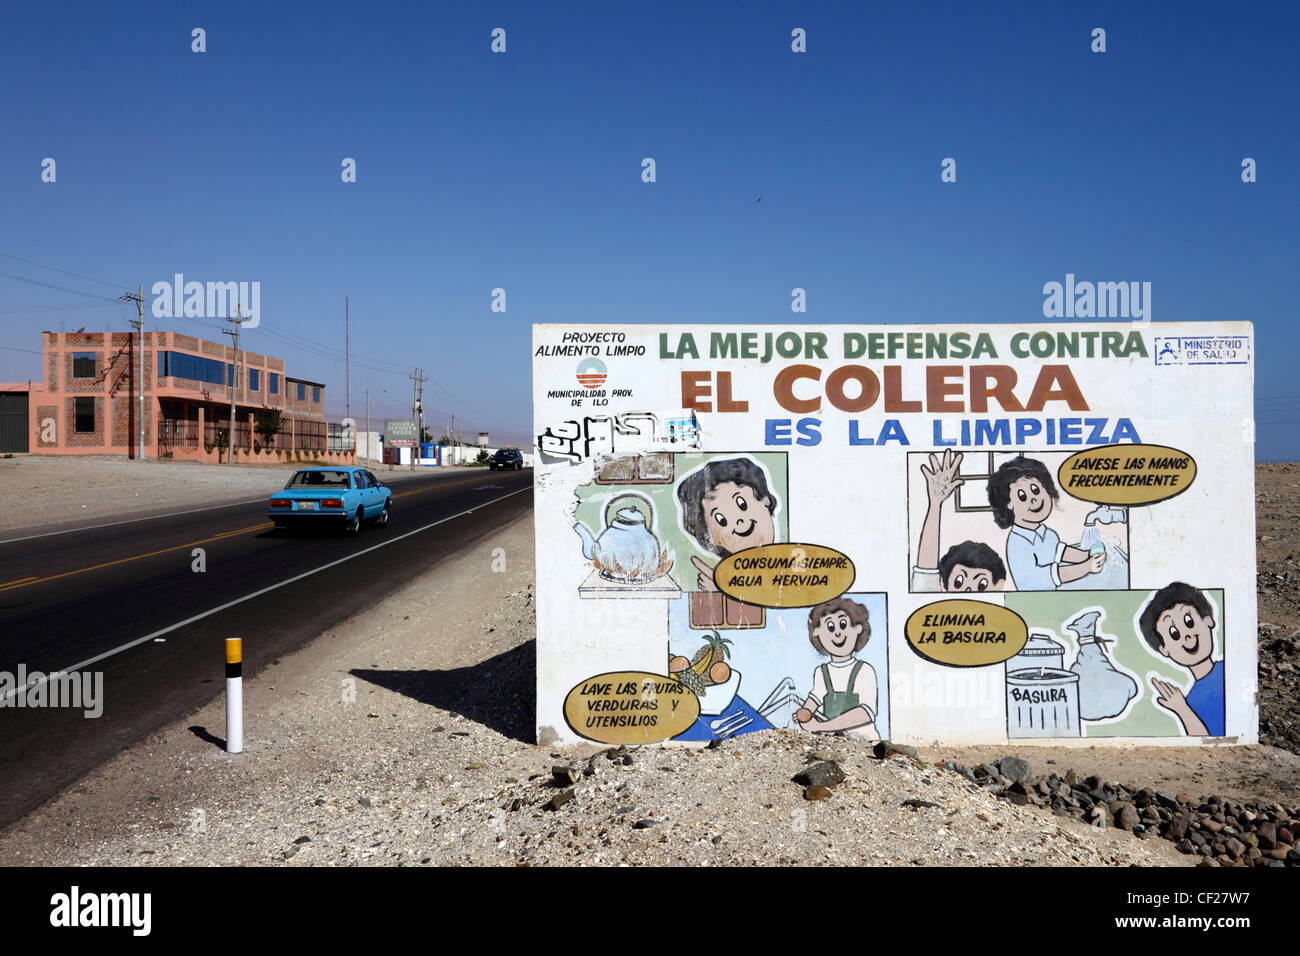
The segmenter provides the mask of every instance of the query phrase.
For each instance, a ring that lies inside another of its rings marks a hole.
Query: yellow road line
[[[272,525],[269,521],[260,524],[230,531],[188,543],[69,571],[43,577],[33,577],[0,585],[0,592],[19,588],[118,565],[195,546],[252,531],[264,529]]]
[[[41,577],[34,576],[0,584],[0,592],[89,572],[187,548],[233,536],[267,528],[274,524],[270,520],[263,523],[222,533],[196,541],[57,574]],[[424,488],[403,492],[402,495],[413,495],[436,488],[452,487],[475,483],[481,480],[480,475],[467,479],[451,482],[435,482]],[[402,496],[394,493],[391,497],[396,498]]]

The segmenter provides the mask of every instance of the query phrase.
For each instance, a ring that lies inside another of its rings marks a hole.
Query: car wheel
[[[355,536],[359,533],[362,521],[362,509],[359,507],[352,517],[350,518],[345,526],[345,531],[348,536]]]
[[[515,470],[517,471],[521,470],[522,466],[522,463],[516,463]]]
[[[384,527],[388,525],[391,511],[390,504],[387,500],[381,512],[381,513],[376,520],[376,525],[380,527]]]

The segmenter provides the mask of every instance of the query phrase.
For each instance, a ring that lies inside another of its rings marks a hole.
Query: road
[[[0,543],[0,672],[48,672],[76,667],[103,673],[103,713],[87,719],[81,709],[13,707],[0,708],[0,828],[8,825],[117,753],[224,692],[224,640],[243,637],[246,676],[322,634],[338,621],[371,607],[405,582],[532,509],[532,471],[493,474],[477,470],[460,475],[417,476],[393,485],[393,516],[387,528],[366,527],[356,538],[327,534],[285,536],[273,533],[263,504],[244,504]],[[195,549],[204,549],[205,571],[195,571]]]

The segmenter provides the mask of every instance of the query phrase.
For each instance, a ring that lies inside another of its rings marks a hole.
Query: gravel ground
[[[831,863],[910,865],[1188,865],[1168,841],[1091,828],[1039,808],[1012,805],[933,765],[949,759],[970,765],[1004,756],[1009,747],[922,748],[919,763],[898,755],[882,761],[852,740],[781,731],[735,737],[716,749],[639,748],[610,759],[603,748],[533,746],[534,665],[532,520],[524,519],[429,572],[367,615],[340,624],[313,645],[245,679],[247,753],[234,758],[221,751],[221,700],[132,748],[6,832],[0,846],[0,864],[159,865],[629,864],[762,865]],[[1271,746],[1232,748],[1017,748],[1038,773],[1067,771],[1159,789],[1292,803],[1300,775],[1300,756]],[[1294,652],[1296,573],[1285,569],[1261,595],[1261,702],[1265,716],[1294,714],[1294,686],[1275,679]],[[1261,477],[1261,499],[1261,573],[1270,561],[1295,567],[1297,465]],[[848,776],[823,799],[810,801],[792,777],[818,756],[838,760]],[[579,774],[573,786],[556,786],[554,767],[572,767]],[[507,571],[491,574],[495,547],[506,549]],[[546,804],[573,789],[572,798],[552,811]],[[351,678],[356,702],[343,702]]]
[[[18,455],[11,459],[0,458],[0,489],[23,489],[23,507],[0,510],[0,533],[56,527],[61,523],[96,518],[116,520],[126,517],[261,498],[283,487],[298,465],[206,465],[193,462],[153,460],[135,461],[118,457]],[[412,473],[380,466],[374,469],[383,480],[402,481]]]

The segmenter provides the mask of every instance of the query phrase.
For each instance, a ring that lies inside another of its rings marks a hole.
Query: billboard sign
[[[413,447],[417,444],[418,432],[418,427],[415,419],[384,419],[384,443],[391,447]]]
[[[700,742],[777,727],[920,743],[1257,742],[1252,325],[1244,322],[1082,323],[980,326],[533,326],[537,587],[537,727],[539,742]]]

